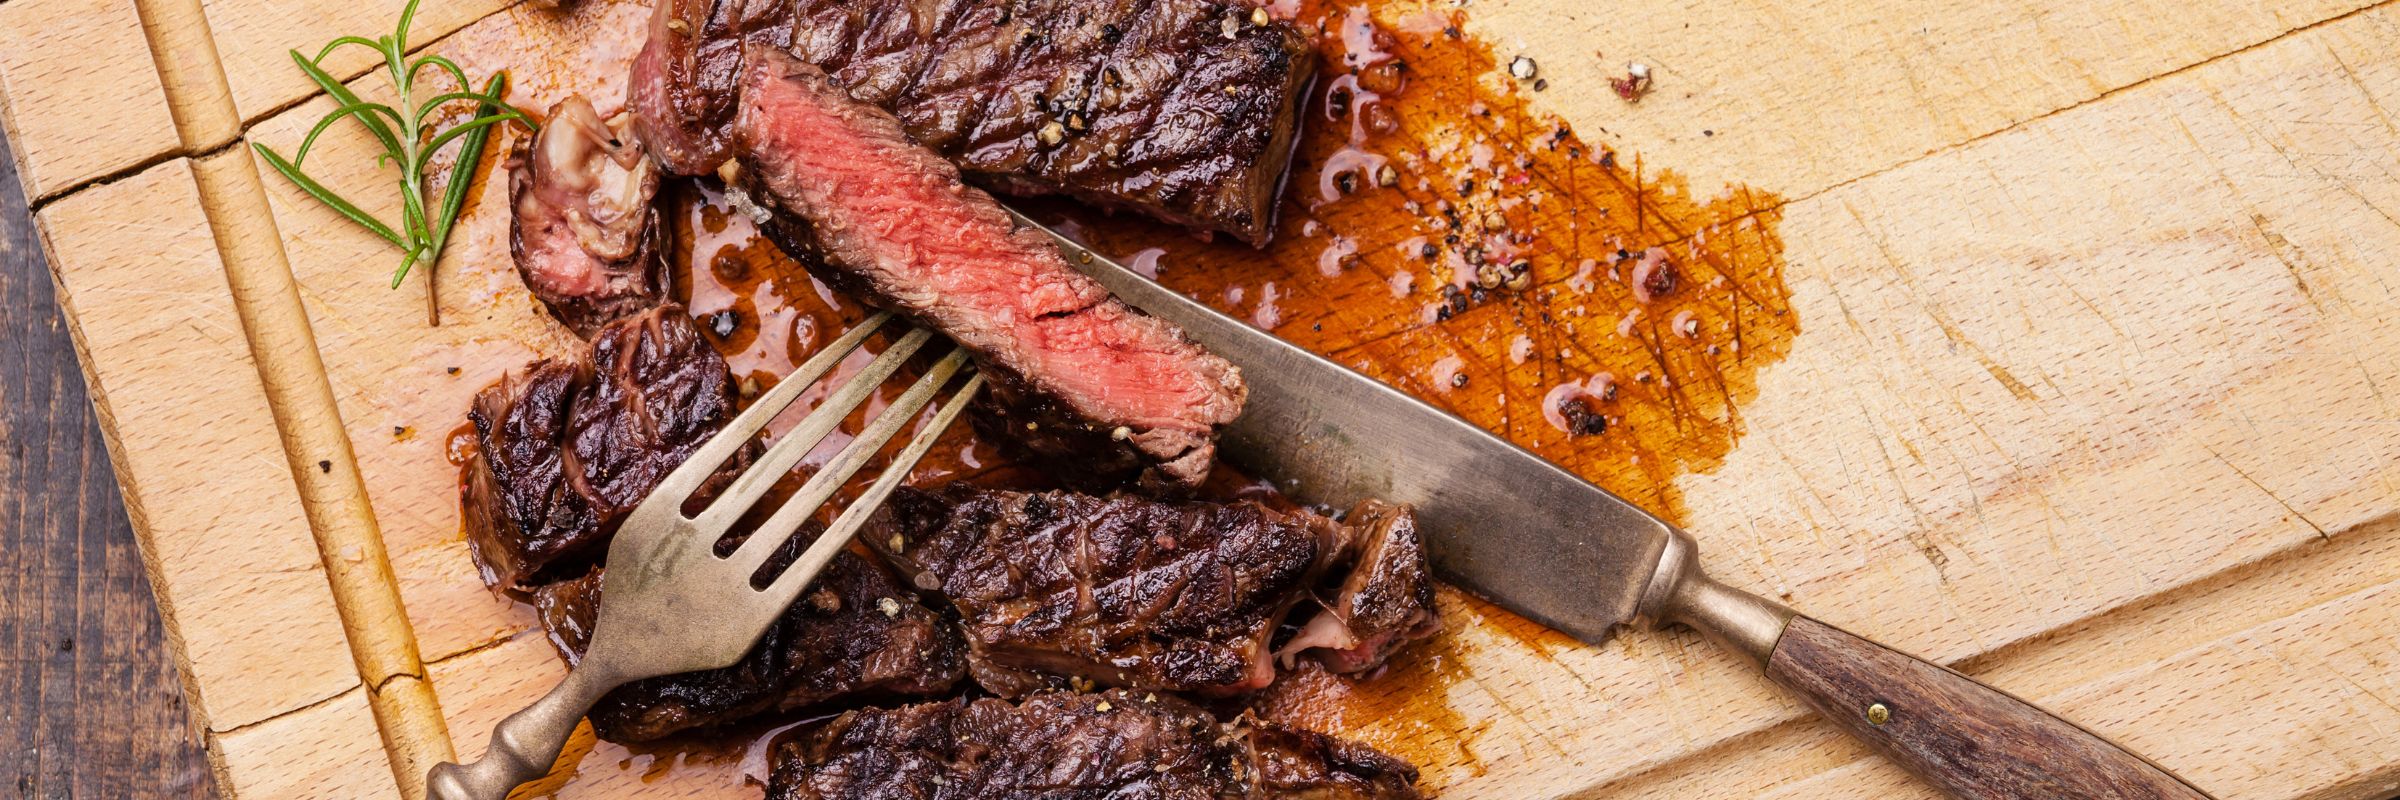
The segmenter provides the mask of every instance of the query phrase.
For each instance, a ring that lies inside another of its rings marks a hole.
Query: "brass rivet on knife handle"
[[[421,797],[427,768],[454,757],[446,725],[424,667],[328,377],[253,158],[239,143],[240,122],[199,0],[140,0],[137,5],[162,85],[193,170],[220,260],[326,574],[347,642],[379,730],[389,766],[403,798]]]

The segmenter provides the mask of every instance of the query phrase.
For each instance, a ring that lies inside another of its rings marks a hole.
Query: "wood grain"
[[[0,464],[0,710],[0,738],[15,743],[0,764],[0,785],[14,788],[16,797],[205,798],[211,796],[209,770],[169,650],[88,400],[72,343],[63,328],[45,259],[10,165],[0,160],[0,343],[0,439],[9,443],[9,457]]]
[[[2071,797],[2092,800],[2205,800],[2206,796],[2131,753],[2067,721],[1951,671],[1918,660],[1804,616],[1792,619],[1768,660],[1767,677],[1794,692],[1825,719],[1852,734],[1929,783],[1962,800],[2012,800],[2025,797]]]
[[[1746,4],[1697,3],[1612,16],[1527,2],[1469,15],[1475,27],[1571,76],[1647,53],[1675,53],[1660,91],[1636,106],[1562,77],[1540,98],[1587,134],[1694,174],[1699,190],[1736,179],[1791,198],[1782,223],[1801,334],[1740,412],[1741,440],[1719,469],[1677,480],[1713,573],[1943,663],[1956,663],[2105,731],[2227,797],[2368,799],[2400,777],[2395,594],[2400,591],[2399,412],[2383,398],[2400,374],[2400,321],[2391,318],[2400,200],[2390,108],[2400,108],[2395,7],[2337,3],[2144,6],[1907,4],[1805,9],[1779,21]],[[1453,632],[1412,666],[1315,711],[1326,725],[1396,749],[1426,765],[1428,786],[1444,797],[1927,797],[1929,790],[1823,727],[1757,677],[1687,635],[1629,636],[1605,648],[1580,647],[1457,597],[1444,598]],[[521,612],[478,590],[463,557],[440,439],[476,385],[558,342],[507,267],[500,204],[478,202],[442,272],[453,325],[425,332],[414,303],[369,279],[390,254],[284,186],[265,189],[416,632],[451,725],[476,732],[535,693],[553,665]],[[271,426],[259,427],[258,389],[228,377],[226,325],[135,343],[114,330],[159,315],[126,290],[159,284],[198,291],[189,270],[223,266],[161,245],[210,250],[188,163],[175,161],[57,199],[42,211],[68,285],[95,289],[70,307],[103,402],[143,410],[109,425],[131,501],[177,499],[179,452],[236,452],[237,479],[269,475],[271,546],[307,545]],[[217,662],[194,660],[203,710],[248,698],[275,710],[218,730],[234,794],[281,797],[321,783],[348,795],[390,792],[355,671],[326,691],[292,692],[305,676],[230,679]],[[653,797],[734,793],[736,766],[706,757],[614,751],[593,748],[568,796]],[[178,606],[191,646],[310,666],[344,653],[317,628],[244,639],[235,622],[291,596],[250,587]],[[624,5],[594,1],[566,19],[521,8],[468,25],[440,45],[497,67],[514,51],[593,42]],[[182,551],[155,549],[162,573],[243,568],[247,554],[198,543],[200,533],[235,542],[204,504],[147,515]],[[575,87],[613,98],[615,51],[575,48],[575,62],[514,64],[534,106]],[[1439,355],[1492,320],[1409,328],[1346,359]],[[178,380],[224,394],[222,441],[202,443],[159,385]],[[288,146],[322,108],[243,108],[252,138]],[[226,25],[283,25],[271,3],[225,0],[208,4],[219,48],[240,49]],[[310,553],[292,616],[330,618]],[[328,170],[356,169],[361,142],[328,141]],[[162,579],[168,603],[208,584]],[[192,305],[221,315],[222,289]],[[1,11],[66,0],[8,0]]]

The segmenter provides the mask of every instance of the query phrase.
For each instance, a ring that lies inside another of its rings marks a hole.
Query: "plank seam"
[[[1775,209],[1797,204],[1949,153],[1963,150],[1986,140],[2010,133],[2038,122],[2074,111],[2147,86],[2153,83],[2181,76],[2210,65],[2279,43],[2286,39],[2389,7],[2400,0],[2383,0],[2320,20],[2293,27],[2273,36],[2215,56],[2103,91],[2086,99],[2056,108],[1952,144],[1946,145],[1838,182],[1778,204]]]
[[[124,490],[119,493],[126,510],[144,575],[159,612],[161,630],[169,657],[178,665],[177,680],[185,700],[187,727],[206,741],[210,735],[208,710],[200,701],[200,690],[190,670],[179,667],[189,663],[188,648],[175,612],[174,594],[158,565],[148,511],[136,493]],[[85,384],[114,478],[120,487],[134,486],[112,402],[102,384],[86,379]],[[69,311],[74,299],[55,258],[44,259],[79,366],[85,376],[97,374],[79,317]],[[51,240],[46,217],[28,214],[35,220],[35,230],[45,254],[59,253]],[[222,752],[213,747],[204,747],[205,758],[220,778],[224,770]],[[219,787],[231,785],[220,779]]]
[[[385,757],[404,799],[420,796],[429,766],[455,757],[433,687],[423,680],[395,681],[396,676],[422,676],[424,665],[309,317],[255,162],[240,146],[245,128],[234,105],[200,0],[144,0],[137,4],[147,40],[186,153],[192,153],[193,176],[234,303],[332,592],[341,623],[380,735]],[[230,795],[239,789],[229,780],[219,787]]]
[[[1936,663],[1982,681],[2011,662],[2055,645],[2055,640],[2079,636],[2108,626],[2112,620],[2162,606],[2170,606],[2243,583],[2280,577],[2279,572],[2319,551],[2331,548],[2365,546],[2368,541],[2400,535],[2392,524],[2400,519],[2400,512],[2378,514],[2335,529],[2325,536],[2311,535],[2156,592],[2026,635],[1986,651]],[[1830,724],[1794,701],[1782,713],[1751,728],[1666,759],[1650,762],[1585,788],[1577,797],[1609,797],[1679,764],[1704,759],[1719,753],[1758,747],[1774,738],[1812,727],[1824,730],[1826,737],[1843,738]],[[2094,675],[2069,685],[2053,688],[2035,701],[2046,704],[2055,698],[2120,683],[2143,667],[2139,665]],[[2209,648],[2226,637],[2200,640],[2153,663],[2167,663]],[[2328,597],[2301,610],[2319,608],[2391,584],[2386,581]],[[1861,746],[1861,761],[1881,759]],[[2255,626],[2244,626],[2227,634],[2234,637]],[[1848,762],[1825,771],[1844,768]]]

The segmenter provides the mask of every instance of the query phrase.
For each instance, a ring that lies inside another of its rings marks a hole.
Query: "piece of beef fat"
[[[1135,475],[1145,487],[1164,490],[1195,486],[1213,464],[1216,430],[1239,415],[1247,390],[1235,366],[1193,345],[1173,324],[1135,311],[1065,263],[1053,243],[1031,229],[1020,228],[987,194],[962,184],[955,167],[910,142],[889,113],[853,101],[818,69],[778,51],[753,46],[733,131],[743,187],[768,216],[762,227],[769,237],[832,285],[940,331],[975,354],[993,389],[977,424],[1033,451],[1070,478],[1096,484]]]
[[[1127,209],[1191,228],[1224,232],[1243,242],[1262,245],[1272,233],[1274,213],[1317,58],[1307,33],[1244,2],[1157,0],[1135,3],[1094,0],[792,0],[798,18],[790,35],[793,54],[832,73],[857,98],[894,112],[914,139],[955,162],[979,183],[1010,194],[1064,194],[1104,207]]]
[[[719,669],[655,677],[632,682],[607,693],[588,714],[599,738],[617,742],[647,741],[690,729],[719,725],[767,712],[786,712],[833,703],[899,697],[924,698],[948,693],[964,674],[964,646],[955,624],[940,611],[926,607],[882,565],[846,551],[837,555],[806,591],[735,665]],[[588,644],[601,593],[601,569],[584,576],[543,586],[534,592],[533,601],[552,643],[569,664],[577,663]],[[822,528],[804,531],[776,553],[777,569],[789,563]]]
[[[1351,536],[1344,549],[1343,566],[1335,571],[1342,577],[1329,602],[1278,653],[1286,659],[1301,653],[1313,654],[1333,672],[1358,673],[1381,667],[1401,646],[1432,636],[1441,630],[1432,579],[1413,514],[1409,508],[1370,500],[1354,509],[1343,521]]]
[[[660,304],[667,294],[660,221],[653,202],[659,188],[659,170],[622,123],[613,127],[603,121],[584,98],[573,95],[552,108],[547,122],[536,135],[521,139],[509,163],[512,212],[511,251],[520,274],[535,296],[579,336],[592,337],[602,325]]]
[[[1417,797],[1415,767],[1365,746],[1249,718],[1222,724],[1191,703],[1157,694],[1119,690],[1095,694],[1044,693],[1013,703],[1000,699],[955,700],[889,709],[863,709],[796,730],[772,745],[767,800],[1100,800],[1116,798],[1156,798],[1162,800],[1226,800],[1306,797],[1324,800],[1407,800]]]
[[[1015,195],[1062,194],[1262,245],[1272,233],[1274,214],[1317,59],[1306,33],[1247,4],[1200,0],[1154,0],[1133,4],[1070,0],[662,0],[647,45],[634,62],[632,105],[663,164],[682,174],[706,174],[727,158],[736,85],[746,43],[781,48],[832,73],[853,97],[895,113],[908,135],[958,165],[977,183]]]
[[[610,324],[597,331],[589,358],[542,360],[480,392],[469,413],[478,452],[462,468],[462,505],[469,546],[489,583],[522,591],[554,575],[552,565],[577,565],[598,557],[624,515],[669,473],[729,420],[734,409],[727,364],[708,344],[680,306],[668,304]],[[722,467],[702,491],[709,492],[729,481],[757,450],[753,446]]]
[[[938,591],[958,609],[967,632],[971,672],[988,691],[1014,697],[1049,688],[1095,684],[1221,696],[1262,688],[1275,677],[1268,641],[1287,612],[1306,594],[1344,537],[1335,523],[1307,512],[1281,513],[1255,503],[1161,502],[1128,497],[1104,498],[1061,492],[1031,493],[985,490],[956,483],[937,494],[902,488],[859,535],[921,588]]]

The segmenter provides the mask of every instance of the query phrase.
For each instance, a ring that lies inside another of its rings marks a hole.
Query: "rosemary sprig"
[[[401,250],[404,255],[390,282],[394,289],[419,262],[426,265],[429,324],[439,326],[439,303],[434,284],[434,264],[448,240],[494,125],[512,119],[530,129],[535,123],[503,100],[507,86],[506,72],[494,74],[478,93],[458,64],[436,53],[408,59],[408,35],[419,0],[411,0],[401,13],[395,34],[370,40],[359,36],[343,36],[329,43],[312,60],[297,50],[289,51],[298,68],[339,105],[315,124],[289,160],[263,144],[252,145],[269,166],[314,198]],[[397,165],[402,208],[400,225],[387,224],[304,172],[303,163],[320,135],[343,118],[353,119],[369,132],[383,148],[376,165]],[[326,57],[343,46],[364,46],[381,56],[398,101],[391,105],[365,101],[320,66]],[[437,153],[453,143],[459,144],[454,168],[441,196],[429,205],[426,195],[426,173]],[[430,67],[450,76],[461,90],[440,93],[419,103],[413,95],[418,76]],[[473,102],[476,110],[470,119],[436,132],[426,126],[428,118],[447,104]]]

